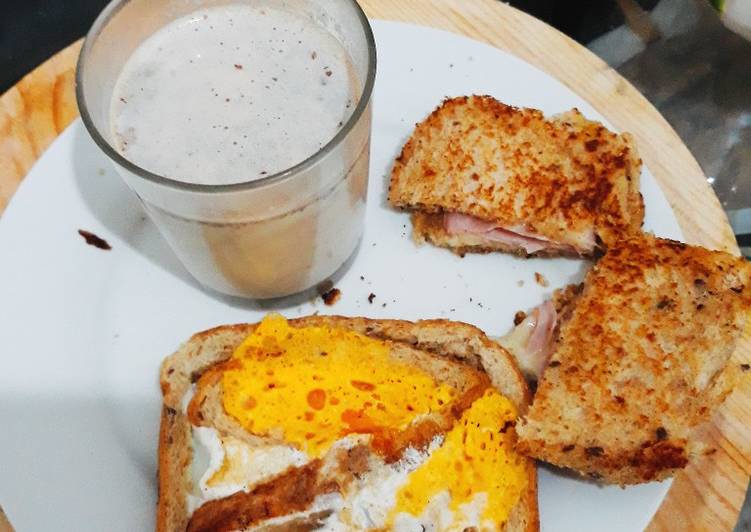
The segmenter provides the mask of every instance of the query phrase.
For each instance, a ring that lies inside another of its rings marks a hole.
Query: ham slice
[[[515,357],[521,370],[529,380],[539,380],[547,365],[553,350],[554,333],[557,322],[557,313],[552,301],[547,301],[535,309],[507,335],[499,339],[499,343]]]
[[[544,251],[562,251],[578,253],[572,246],[552,242],[544,238],[527,233],[517,228],[503,228],[492,222],[487,222],[476,217],[460,213],[445,213],[443,219],[444,230],[451,235],[468,234],[481,236],[486,243],[502,243],[517,249],[522,249],[529,255]]]
[[[498,226],[494,223],[485,221],[473,216],[459,213],[445,213],[443,221],[445,230],[451,234],[468,233],[486,233],[490,232]]]

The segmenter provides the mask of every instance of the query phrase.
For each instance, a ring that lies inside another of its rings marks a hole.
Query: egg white
[[[241,491],[249,491],[255,486],[281,473],[289,468],[303,465],[309,461],[309,457],[303,452],[289,446],[274,444],[259,446],[251,446],[241,440],[228,436],[222,436],[213,428],[192,426],[193,442],[193,489],[188,498],[188,505],[191,512],[206,501],[223,498]],[[221,469],[225,462],[229,466],[225,478],[217,482],[211,482],[212,477]]]
[[[480,530],[496,530],[491,522],[482,522],[481,517],[487,503],[487,493],[476,493],[469,502],[459,505],[456,512],[450,509],[452,498],[447,489],[433,496],[429,503],[420,516],[414,516],[405,512],[401,512],[395,517],[393,528],[396,532],[426,532],[453,531],[460,532],[468,528],[476,528]]]
[[[256,485],[272,478],[290,467],[300,467],[311,460],[306,454],[289,446],[274,444],[254,447],[233,437],[221,436],[215,428],[193,426],[193,489],[188,495],[188,509],[191,513],[207,501],[226,497],[240,491],[249,491]],[[388,465],[373,455],[370,459],[370,470],[354,480],[343,494],[331,493],[318,496],[308,510],[263,522],[264,526],[324,510],[333,512],[326,520],[322,529],[328,532],[338,532],[385,528],[388,516],[395,505],[398,491],[408,480],[410,474],[426,462],[432,453],[442,445],[444,436],[437,436],[425,450],[407,449],[399,461]],[[449,509],[451,500],[448,490],[435,495],[419,517],[402,512],[396,516],[392,528],[397,532],[415,532],[449,530],[462,530],[467,527],[480,527],[480,517],[487,501],[486,494],[477,494],[469,503],[463,504],[455,513]],[[346,450],[364,442],[362,436],[348,436],[336,442],[331,450]],[[224,482],[209,482],[222,467],[226,459],[230,465]]]
[[[190,514],[207,501],[224,498],[240,491],[249,491],[255,486],[274,477],[289,468],[302,466],[311,459],[307,454],[290,446],[275,444],[253,446],[230,436],[221,436],[215,428],[191,426],[193,454],[192,473],[192,490],[187,496],[187,506]],[[261,526],[265,527],[324,510],[332,511],[321,529],[327,532],[349,532],[353,530],[383,529],[395,504],[398,491],[408,480],[410,474],[424,464],[435,450],[443,444],[444,437],[440,435],[434,438],[426,449],[420,450],[409,447],[399,461],[388,465],[373,455],[370,459],[370,470],[354,480],[345,493],[329,493],[318,496],[308,510],[265,521]],[[486,529],[488,524],[479,522],[487,501],[486,493],[476,494],[471,501],[460,506],[457,512],[450,511],[451,497],[447,490],[435,495],[419,517],[401,511],[395,518],[392,527],[395,532],[428,532],[448,530],[462,530],[467,527]],[[350,435],[335,442],[331,450],[345,450],[366,442],[370,437],[363,435]],[[222,467],[226,459],[230,466],[224,482],[209,482]],[[195,389],[193,385],[182,400],[182,408],[185,413]]]

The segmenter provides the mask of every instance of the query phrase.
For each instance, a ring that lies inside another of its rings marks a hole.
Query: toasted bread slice
[[[388,199],[394,206],[437,217],[415,217],[414,237],[459,251],[507,251],[527,255],[593,254],[600,244],[609,245],[623,235],[640,230],[643,219],[643,203],[639,188],[641,163],[630,134],[612,133],[601,124],[586,119],[575,109],[548,119],[538,110],[506,106],[488,95],[446,99],[427,119],[418,124],[393,166]],[[481,231],[463,230],[452,233],[446,229],[443,216],[455,214],[467,215],[490,226]],[[493,227],[500,229],[489,240],[488,231]]]
[[[532,406],[518,428],[519,448],[533,457],[574,470],[607,483],[630,484],[662,479],[683,467],[699,448],[691,434],[729,394],[739,368],[727,365],[751,309],[751,266],[745,260],[723,253],[642,234],[614,245],[586,276],[581,293],[577,295],[560,328],[552,356],[541,378]]]
[[[301,468],[295,468],[248,493],[244,492],[202,506],[191,515],[187,506],[187,495],[191,489],[191,423],[182,403],[194,384],[196,389],[189,415],[200,423],[217,422],[211,425],[227,434],[233,434],[252,442],[252,436],[241,434],[236,422],[217,410],[221,397],[221,388],[216,377],[217,370],[256,325],[249,324],[220,327],[197,334],[163,362],[160,379],[164,398],[159,450],[159,498],[157,528],[158,532],[214,529],[226,526],[249,530],[257,524],[248,519],[257,508],[270,509],[271,500],[284,507],[284,518],[258,524],[258,530],[316,530],[327,515],[325,510],[309,507],[310,497],[347,484],[354,473],[349,449],[345,454],[335,450]],[[290,321],[290,325],[297,327],[322,325],[350,330],[390,342],[392,355],[419,365],[440,380],[453,383],[468,393],[477,384],[488,380],[523,413],[527,409],[529,393],[524,380],[509,354],[473,326],[442,320],[433,320],[414,323],[395,320],[373,320],[362,318],[310,317]],[[505,526],[505,530],[536,530],[539,526],[536,492],[536,473],[532,461],[528,465],[528,485],[519,502],[513,509]],[[306,485],[310,489],[291,489]],[[370,463],[378,458],[368,455]]]

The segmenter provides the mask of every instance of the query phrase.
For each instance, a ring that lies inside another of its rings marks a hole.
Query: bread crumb
[[[111,250],[111,246],[108,242],[97,235],[91,232],[79,228],[78,232],[85,240],[86,244],[87,244],[102,250]]]
[[[333,288],[326,292],[321,296],[323,300],[326,305],[331,306],[337,303],[341,297],[341,291],[337,288]]]
[[[535,275],[535,282],[539,285],[543,287],[548,287],[549,283],[547,279],[541,274],[539,272],[535,272],[534,277]]]
[[[514,325],[517,326],[525,320],[527,316],[526,312],[522,311],[517,311],[514,316]]]

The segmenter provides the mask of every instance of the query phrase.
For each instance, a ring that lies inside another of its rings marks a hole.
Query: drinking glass
[[[81,117],[91,137],[112,162],[128,186],[137,194],[148,214],[187,270],[204,286],[224,294],[259,299],[286,296],[320,285],[341,268],[356,251],[363,231],[369,166],[371,111],[370,103],[376,68],[375,44],[368,20],[355,0],[128,0],[114,0],[102,11],[87,36],[78,61],[76,95]],[[165,25],[194,11],[217,6],[240,3],[283,9],[304,15],[333,34],[348,53],[358,81],[358,102],[350,118],[330,141],[309,158],[284,171],[247,182],[217,185],[187,183],[151,172],[129,160],[115,149],[110,110],[113,91],[123,66],[139,44]]]

